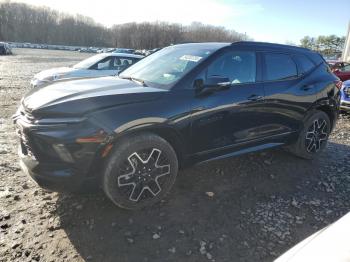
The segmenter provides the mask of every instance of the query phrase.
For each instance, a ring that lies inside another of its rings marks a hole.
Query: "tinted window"
[[[216,60],[208,67],[207,72],[207,78],[220,76],[229,78],[232,84],[255,82],[256,78],[256,57],[254,52],[244,51],[236,51],[227,53]]]
[[[290,56],[285,54],[265,54],[265,70],[266,74],[265,76],[265,80],[281,80],[291,78],[297,76],[297,70],[296,65]]]
[[[315,65],[305,56],[303,55],[295,55],[294,58],[298,65],[299,65],[300,73],[303,74],[306,72],[310,71]]]

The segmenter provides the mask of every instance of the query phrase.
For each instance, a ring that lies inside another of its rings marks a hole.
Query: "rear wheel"
[[[312,159],[316,156],[323,151],[327,144],[327,143],[331,128],[330,120],[327,114],[322,111],[314,110],[316,111],[312,111],[306,119],[303,130],[300,133],[297,141],[292,145],[288,147],[289,151],[295,155],[302,158],[307,159]]]
[[[170,190],[175,181],[178,170],[178,160],[175,152],[169,143],[157,135],[151,134],[141,134],[143,135],[133,136],[128,138],[115,145],[115,148],[106,165],[103,180],[103,188],[107,196],[117,205],[123,208],[130,209],[137,209],[154,204],[163,198]]]

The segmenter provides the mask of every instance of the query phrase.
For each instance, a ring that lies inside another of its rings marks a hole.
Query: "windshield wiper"
[[[128,76],[124,77],[119,77],[122,79],[126,79],[132,81],[137,82],[142,84],[142,86],[147,87],[147,85],[144,80]]]

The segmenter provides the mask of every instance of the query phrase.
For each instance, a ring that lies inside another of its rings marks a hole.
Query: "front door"
[[[192,108],[192,137],[193,153],[198,154],[215,152],[224,149],[230,150],[233,146],[238,144],[243,145],[264,136],[264,119],[263,115],[264,99],[264,93],[263,84],[257,81],[258,70],[256,53],[252,51],[240,51],[228,50],[212,62],[208,66],[197,78],[203,79],[205,83],[213,77],[218,77],[229,78],[230,84],[229,88],[204,95],[197,94],[194,100]]]

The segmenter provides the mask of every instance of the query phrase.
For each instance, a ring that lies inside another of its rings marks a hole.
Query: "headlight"
[[[40,81],[49,81],[47,82],[52,81],[54,80],[54,77],[52,76],[48,76],[43,78],[37,79]]]
[[[45,81],[49,82],[57,80],[63,77],[64,76],[66,75],[64,74],[53,74],[55,75],[51,75],[40,79],[40,81]]]
[[[36,125],[37,124],[46,125],[65,124],[76,124],[86,120],[86,118],[84,117],[71,117],[69,118],[46,118],[35,120]]]

